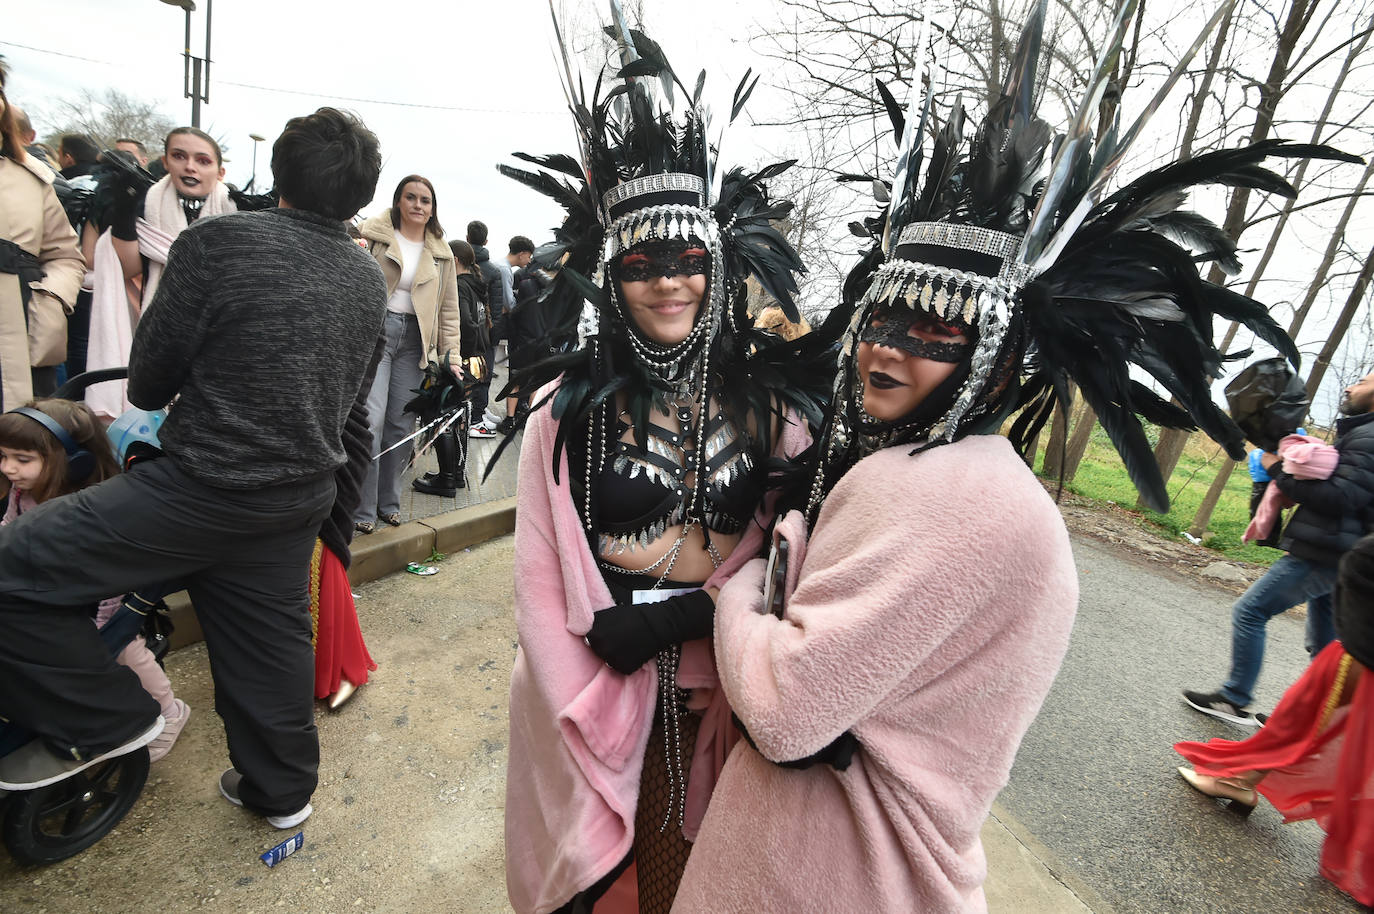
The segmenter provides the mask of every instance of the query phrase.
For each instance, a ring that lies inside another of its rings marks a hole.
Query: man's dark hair
[[[273,146],[271,166],[279,195],[293,208],[312,211],[335,219],[347,220],[371,200],[374,195],[382,164],[378,138],[354,114],[323,106],[313,114],[290,119]]]
[[[84,134],[73,134],[63,135],[60,140],[59,151],[68,153],[79,164],[92,164],[97,161],[100,153],[99,147],[92,138]]]
[[[115,140],[115,145],[122,143],[126,143],[134,145],[140,154],[146,157],[148,153],[146,146],[144,143],[136,139],[128,137],[122,137]]]
[[[516,235],[512,237],[509,242],[509,254],[515,254],[527,252],[532,254],[536,250],[532,240],[525,236]]]
[[[466,239],[469,244],[476,246],[486,246],[488,239],[488,229],[485,223],[481,221],[475,220],[468,223],[466,234]]]

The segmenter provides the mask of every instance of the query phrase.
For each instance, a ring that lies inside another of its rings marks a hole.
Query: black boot
[[[438,466],[438,473],[427,474],[414,480],[412,486],[415,491],[447,498],[456,497],[457,489],[464,484],[460,474],[461,470],[458,461],[458,448],[453,428],[444,431],[435,442],[435,450]]]

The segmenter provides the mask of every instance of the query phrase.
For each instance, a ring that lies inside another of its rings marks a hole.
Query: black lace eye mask
[[[967,341],[944,341],[940,337],[967,334],[965,329],[939,321],[930,315],[903,308],[883,308],[876,309],[868,324],[859,334],[860,342],[886,346],[900,350],[916,357],[943,363],[959,363],[970,357],[974,345]]]
[[[702,275],[707,273],[710,265],[709,254],[704,247],[680,241],[638,245],[620,256],[617,266],[617,276],[621,282],[642,282],[661,277]]]

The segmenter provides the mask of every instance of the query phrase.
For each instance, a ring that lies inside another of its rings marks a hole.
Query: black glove
[[[710,636],[713,630],[715,603],[705,591],[699,590],[671,597],[661,602],[636,604],[618,604],[594,613],[592,627],[586,637],[586,643],[608,666],[625,675],[633,673],[660,651],[677,644]]]
[[[852,761],[854,754],[861,745],[852,732],[847,730],[832,742],[815,753],[799,759],[774,763],[781,767],[795,769],[805,769],[817,764],[828,764],[836,770],[842,771],[847,769]],[[742,721],[732,711],[732,720],[748,744],[757,751],[758,748]]]

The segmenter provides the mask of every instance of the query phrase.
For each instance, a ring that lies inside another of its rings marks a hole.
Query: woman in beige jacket
[[[377,518],[395,527],[401,523],[400,506],[401,476],[409,459],[409,447],[393,447],[409,433],[414,424],[403,410],[420,384],[424,367],[431,358],[439,360],[451,352],[455,364],[459,362],[460,311],[454,262],[437,217],[437,202],[431,181],[419,175],[409,175],[398,184],[389,210],[365,221],[359,230],[386,277],[389,298],[383,331],[384,347],[367,403],[375,453],[386,453],[373,461],[363,485],[362,500],[354,519],[358,533],[372,533]]]
[[[52,188],[53,174],[47,166],[25,152],[13,113],[4,95],[5,70],[0,66],[0,412],[22,406],[35,395],[35,383],[44,395],[51,393],[56,381],[55,367],[66,359],[66,317],[75,302],[86,269],[76,237]]]

